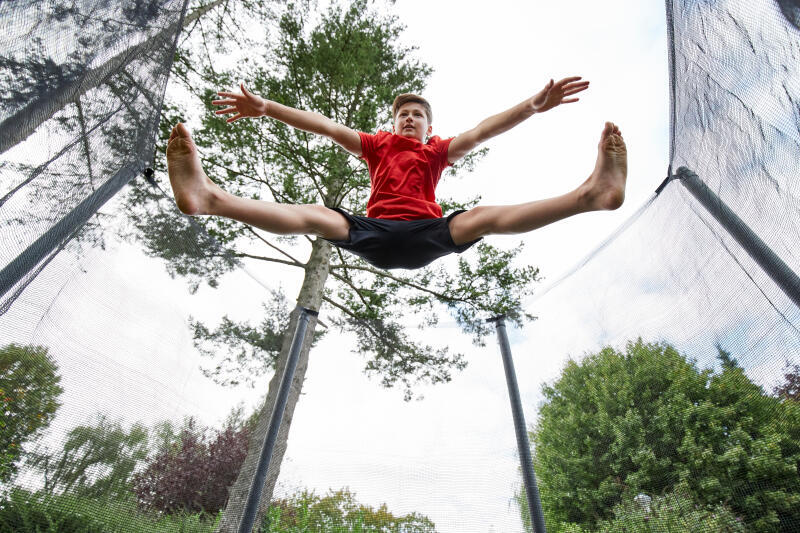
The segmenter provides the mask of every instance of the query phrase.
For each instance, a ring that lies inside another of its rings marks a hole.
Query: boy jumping
[[[186,127],[179,123],[172,130],[167,149],[168,172],[177,204],[182,212],[192,215],[217,215],[247,223],[269,232],[282,235],[303,234],[318,236],[361,257],[378,268],[420,268],[449,253],[461,253],[486,235],[524,233],[579,213],[617,208],[623,203],[627,170],[626,146],[616,125],[607,121],[600,137],[596,164],[589,178],[574,190],[558,197],[507,206],[478,206],[467,211],[458,211],[443,219],[441,208],[435,201],[435,188],[443,170],[463,157],[481,143],[510,129],[531,116],[562,104],[579,101],[574,95],[588,88],[589,82],[577,77],[569,77],[556,82],[552,80],[536,95],[503,112],[485,119],[475,127],[453,138],[443,140],[436,135],[424,141],[431,133],[432,112],[427,100],[413,94],[401,94],[394,100],[392,133],[380,131],[375,135],[355,131],[316,113],[294,109],[253,95],[241,85],[241,93],[218,92],[221,99],[211,102],[223,107],[216,114],[232,114],[227,123],[241,118],[267,116],[299,129],[328,137],[353,155],[366,160],[371,180],[371,193],[367,206],[367,217],[353,215],[339,208],[330,208],[320,205],[291,205],[237,197],[224,191],[210,180],[203,171],[197,150]]]

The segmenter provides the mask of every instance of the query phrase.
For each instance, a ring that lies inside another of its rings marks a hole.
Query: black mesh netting
[[[244,458],[266,429],[257,409],[274,398],[275,367],[297,317],[278,289],[296,257],[276,256],[285,263],[248,271],[245,253],[236,259],[218,243],[231,228],[207,226],[176,214],[173,202],[143,176],[152,163],[166,85],[181,30],[194,21],[185,1],[2,2],[0,9],[0,329],[0,532],[71,531],[235,532],[253,465]],[[687,531],[800,532],[800,226],[800,5],[790,0],[667,1],[672,106],[669,180],[624,225],[571,271],[528,303],[528,311],[538,317],[523,333],[511,332],[547,529],[558,533]],[[494,358],[476,361],[451,386],[469,388],[457,404],[446,387],[425,387],[425,402],[403,403],[396,393],[355,382],[363,361],[338,354],[353,348],[333,328],[313,327],[315,347],[299,360],[303,400],[291,408],[292,436],[269,471],[272,498],[263,531],[442,532],[531,530],[516,459],[501,365]],[[443,326],[420,335],[446,338],[455,351],[469,346],[469,338]],[[731,227],[747,227],[754,240],[731,234]],[[146,239],[174,256],[141,248]],[[208,274],[212,286],[185,283]],[[699,202],[697,177],[709,203]],[[130,217],[131,197],[140,202]]]
[[[800,32],[790,21],[797,8],[786,2],[687,2],[667,2],[672,84],[671,179],[634,216],[575,269],[536,298],[530,308],[541,319],[529,329],[537,358],[568,357],[572,361],[551,390],[546,390],[534,439],[545,511],[552,523],[599,524],[646,532],[644,516],[654,531],[797,531],[800,527],[796,380],[800,355],[800,259],[798,255],[798,178],[800,146],[799,82]],[[682,518],[670,529],[664,529],[671,505]],[[718,506],[705,519],[697,513],[698,504]],[[694,391],[681,380],[702,375]],[[569,412],[567,399],[580,404],[582,412]],[[743,227],[754,240],[736,239]],[[612,513],[602,507],[612,501],[620,502]],[[595,453],[590,460],[569,450]],[[692,186],[693,173],[702,183]],[[592,467],[592,475],[578,475]]]
[[[39,265],[46,262],[70,238],[98,246],[102,241],[99,217],[92,218],[93,213],[151,162],[156,129],[182,14],[183,2],[117,4],[110,2],[84,2],[62,3],[19,2],[4,4],[0,9],[4,46],[0,84],[3,88],[1,134],[3,192],[0,201],[3,211],[4,234],[1,309],[5,311],[22,288],[37,274]]]

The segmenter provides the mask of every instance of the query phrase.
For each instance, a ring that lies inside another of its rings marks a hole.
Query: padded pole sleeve
[[[546,533],[544,518],[530,451],[530,445],[523,413],[518,385],[506,329],[504,315],[491,319],[495,324],[504,366],[516,435],[517,444],[531,521],[535,533]]]
[[[679,167],[675,176],[697,200],[715,219],[745,250],[750,256],[800,309],[800,277],[763,241],[755,234],[745,222],[741,219],[692,171],[685,167]]]
[[[265,480],[267,475],[274,447],[287,403],[292,382],[298,362],[310,317],[318,314],[317,312],[303,307],[298,306],[299,315],[297,325],[292,342],[288,359],[281,380],[277,398],[272,411],[269,424],[245,507],[237,533],[251,533],[254,523]]]

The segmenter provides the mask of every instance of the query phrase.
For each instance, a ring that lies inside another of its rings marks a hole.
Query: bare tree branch
[[[292,266],[303,268],[305,267],[305,264],[301,263],[284,260],[281,259],[255,255],[242,252],[235,252],[233,255],[237,257],[249,258],[254,259],[282,264]]]
[[[481,309],[481,307],[475,304],[468,299],[454,297],[446,295],[413,282],[407,279],[398,277],[391,274],[386,271],[380,270],[372,267],[348,264],[331,265],[332,272],[335,269],[351,269],[365,271],[373,274],[377,276],[385,277],[402,284],[402,285],[428,293],[444,301],[461,302],[469,305],[477,309]],[[480,294],[488,294],[487,290]]]
[[[255,231],[250,225],[246,226],[248,231],[259,240],[275,250],[288,258],[296,264],[304,264],[279,247],[273,244]]]

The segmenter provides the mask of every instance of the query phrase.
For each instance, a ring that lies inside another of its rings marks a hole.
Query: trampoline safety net
[[[0,5],[0,532],[237,532],[259,449],[297,316],[280,289],[287,265],[276,264],[254,275],[245,258],[222,245],[229,227],[212,227],[179,214],[164,188],[163,145],[176,111],[164,106],[167,84],[182,37],[196,26],[201,43],[214,23],[203,22],[206,12],[225,17],[233,2],[75,0],[71,2],[21,0]],[[538,319],[511,333],[547,531],[559,533],[632,532],[800,532],[800,4],[795,0],[666,0],[671,108],[670,154],[663,184],[633,216],[574,268],[525,302],[525,310]],[[338,355],[343,310],[330,306],[335,290],[319,291],[320,321],[313,316],[268,477],[254,532],[532,532],[499,359],[470,362],[470,399],[456,405],[447,400],[460,381],[427,387],[424,400],[410,402],[360,377],[363,360]],[[459,330],[431,324],[421,335],[443,338],[457,350],[471,343]],[[269,31],[291,31],[276,6]],[[377,321],[371,327],[394,340],[397,332]],[[428,432],[412,446],[404,445],[408,432]],[[180,76],[194,76],[183,62]],[[299,249],[320,246],[301,240]]]

